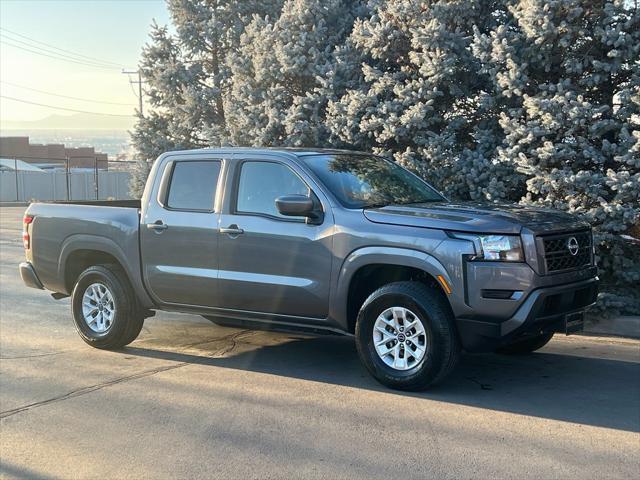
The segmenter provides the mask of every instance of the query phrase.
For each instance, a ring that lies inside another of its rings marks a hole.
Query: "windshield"
[[[445,200],[440,194],[425,182],[393,162],[376,156],[357,154],[338,154],[336,155],[319,155],[305,156],[304,160],[325,185],[337,198],[342,205],[348,208],[364,208],[391,205],[415,204]]]

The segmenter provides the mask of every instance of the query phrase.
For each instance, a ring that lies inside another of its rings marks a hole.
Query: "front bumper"
[[[39,279],[31,263],[29,262],[22,262],[19,266],[20,275],[25,285],[32,288],[43,289],[45,288]]]
[[[567,315],[585,310],[596,302],[598,291],[598,278],[594,277],[586,280],[555,286],[540,288],[533,290],[510,318],[499,323],[478,319],[457,318],[456,320],[462,344],[465,349],[473,352],[492,351],[499,347],[510,343],[522,336],[560,330],[564,327],[564,321]]]

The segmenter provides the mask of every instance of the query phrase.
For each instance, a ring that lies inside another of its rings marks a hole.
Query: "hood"
[[[535,233],[541,232],[548,233],[555,231],[563,231],[590,227],[589,225],[571,214],[555,210],[525,206],[514,204],[485,204],[473,202],[453,203],[436,202],[420,204],[389,206],[373,209],[367,209],[363,212],[366,218],[375,223],[431,228],[476,233],[494,233],[519,234],[524,226]]]

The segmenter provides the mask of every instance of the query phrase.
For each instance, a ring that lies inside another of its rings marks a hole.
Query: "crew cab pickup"
[[[478,352],[527,353],[543,347],[557,331],[568,334],[581,329],[585,309],[596,301],[598,281],[590,226],[572,214],[514,205],[452,203],[426,182],[391,161],[367,153],[322,149],[263,149],[225,148],[170,152],[160,156],[154,164],[141,201],[90,203],[33,203],[24,216],[25,262],[18,267],[27,286],[50,290],[55,298],[70,296],[76,329],[85,342],[97,348],[118,349],[134,341],[145,319],[159,309],[199,314],[218,324],[322,333],[353,334],[362,363],[377,380],[394,389],[421,390],[445,378],[455,365],[461,351]]]

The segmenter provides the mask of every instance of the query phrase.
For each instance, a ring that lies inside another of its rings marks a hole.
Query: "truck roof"
[[[300,157],[313,155],[342,154],[362,154],[367,155],[371,154],[370,152],[342,149],[322,148],[300,147],[214,147],[208,148],[173,151],[168,153],[174,154],[195,153],[277,153],[293,155]]]

